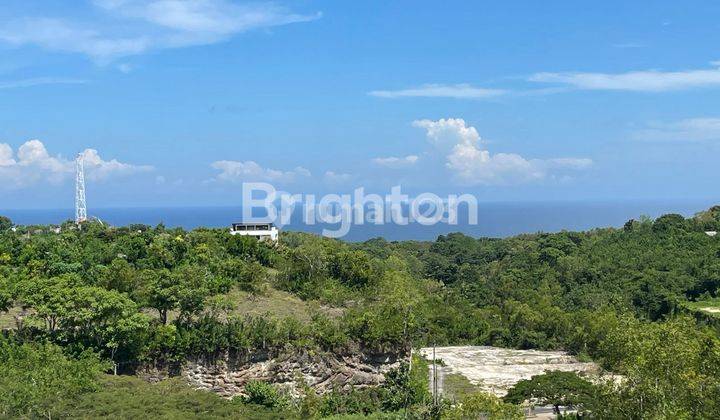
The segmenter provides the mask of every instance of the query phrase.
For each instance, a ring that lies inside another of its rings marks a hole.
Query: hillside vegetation
[[[517,418],[519,407],[491,396],[469,393],[463,405],[434,404],[429,397],[423,368],[408,370],[406,364],[390,373],[383,387],[320,396],[307,389],[302,399],[291,399],[264,382],[255,387],[255,398],[227,401],[188,389],[179,381],[150,386],[130,377],[110,378],[105,374],[131,375],[144,365],[177,365],[192,357],[213,357],[227,353],[247,354],[260,350],[274,354],[304,350],[340,353],[409,353],[409,349],[429,345],[489,345],[529,349],[562,349],[594,360],[613,373],[623,375],[623,381],[593,384],[586,398],[572,404],[598,418],[717,418],[720,414],[720,344],[716,319],[691,310],[720,297],[720,238],[706,235],[706,230],[720,230],[720,206],[689,219],[676,215],[631,220],[621,229],[524,235],[505,239],[473,238],[458,234],[443,235],[433,242],[388,242],[379,238],[356,245],[294,232],[284,233],[277,248],[218,229],[183,230],[137,225],[115,228],[88,221],[79,230],[71,223],[64,224],[59,234],[44,226],[15,226],[3,217],[0,222],[0,324],[4,331],[0,347],[0,417],[99,417],[134,418],[141,412],[165,418],[355,416],[359,415],[464,418],[482,414],[499,418]],[[174,398],[184,404],[168,404]]]

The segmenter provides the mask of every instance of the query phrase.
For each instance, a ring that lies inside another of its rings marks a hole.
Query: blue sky
[[[226,0],[102,0],[73,2],[5,0],[0,17],[0,208],[61,208],[73,206],[73,156],[83,151],[88,169],[88,206],[239,205],[241,181],[267,181],[290,192],[350,192],[359,185],[381,193],[400,183],[408,192],[471,193],[486,201],[658,199],[719,199],[720,135],[720,3],[708,1],[602,2],[333,1],[245,2]]]

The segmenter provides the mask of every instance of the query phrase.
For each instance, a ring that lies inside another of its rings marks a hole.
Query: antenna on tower
[[[75,221],[79,225],[83,222],[87,221],[87,210],[85,188],[84,165],[84,154],[80,153],[76,160],[76,182],[75,205],[76,214]]]

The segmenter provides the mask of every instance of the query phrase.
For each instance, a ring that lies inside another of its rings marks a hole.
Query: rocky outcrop
[[[444,375],[452,373],[458,373],[464,376],[472,383],[484,391],[501,397],[505,395],[508,389],[523,379],[529,379],[533,376],[542,374],[548,371],[568,371],[583,374],[589,374],[597,372],[599,368],[595,363],[582,362],[566,352],[557,351],[521,350],[484,346],[457,346],[453,347],[435,347],[435,358],[442,361],[438,371],[438,382],[442,384]],[[427,359],[432,360],[433,348],[422,348],[419,353]]]
[[[227,355],[210,360],[202,358],[187,361],[176,373],[186,378],[189,384],[195,388],[214,392],[224,397],[230,398],[243,394],[244,385],[250,380],[261,380],[274,384],[291,395],[298,396],[302,391],[303,384],[312,388],[320,395],[334,390],[346,390],[380,385],[384,380],[384,374],[391,369],[398,366],[402,360],[394,355],[367,355],[363,354],[343,355],[321,352],[301,351],[288,353],[273,357],[265,354],[256,354],[241,356],[233,356]],[[150,381],[160,380],[168,375],[167,370],[145,369],[139,375]]]

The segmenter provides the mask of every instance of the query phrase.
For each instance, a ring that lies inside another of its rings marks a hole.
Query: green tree
[[[0,216],[0,232],[6,231],[12,228],[13,226],[13,222],[9,218],[4,216]]]
[[[9,278],[0,271],[0,312],[6,312],[12,306],[13,302],[13,297],[11,289],[11,284]]]
[[[103,287],[131,294],[135,292],[138,287],[140,278],[133,266],[124,259],[120,258],[115,258],[106,269],[100,279],[100,283]]]
[[[201,267],[192,265],[185,265],[172,272],[171,279],[174,284],[173,289],[175,292],[181,319],[186,320],[202,311],[205,306],[205,299],[211,295],[209,276],[207,270]]]
[[[180,289],[175,279],[167,269],[160,270],[146,270],[142,272],[141,276],[143,287],[141,293],[144,306],[157,310],[162,324],[167,324],[168,316],[168,311],[176,309],[179,303],[179,295]]]
[[[619,383],[611,382],[607,383],[604,390],[604,399],[592,411],[606,417],[643,418],[714,418],[720,410],[720,341],[714,332],[700,330],[691,317],[678,317],[662,323],[649,323],[626,317],[609,332],[601,344],[600,355],[614,372],[624,375],[624,380]]]
[[[354,287],[363,287],[370,284],[374,276],[370,258],[363,251],[341,251],[335,255],[330,264],[330,274],[345,284]]]
[[[541,375],[536,375],[526,380],[521,380],[508,390],[507,394],[503,399],[507,402],[514,404],[521,404],[528,399],[540,405],[553,405],[555,413],[560,414],[560,406],[581,408],[592,404],[593,396],[595,392],[592,384],[586,380],[581,378],[574,372],[551,371]]]
[[[63,317],[67,315],[67,310],[73,289],[80,284],[79,279],[73,275],[65,275],[60,277],[46,278],[26,277],[16,284],[16,292],[18,299],[24,307],[30,307],[36,312],[34,316],[44,320],[47,329],[50,333],[54,333],[58,328]]]

